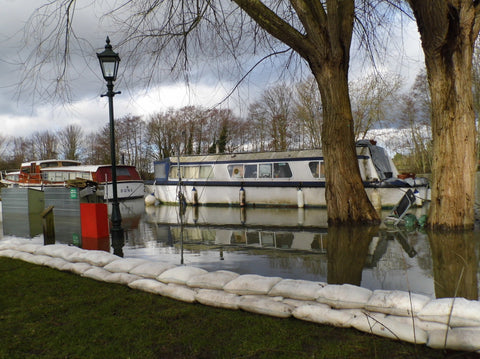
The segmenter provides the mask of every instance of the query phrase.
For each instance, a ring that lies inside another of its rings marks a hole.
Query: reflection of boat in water
[[[181,212],[178,206],[158,206],[156,207],[146,207],[145,221],[161,232],[160,238],[168,239],[171,246],[182,238],[184,243],[197,244],[212,246],[252,247],[257,248],[308,251],[316,253],[326,253],[328,240],[327,215],[326,211],[322,209],[284,208],[256,208],[188,206]],[[415,256],[415,250],[409,245],[406,233],[399,230],[381,229],[368,238],[368,242],[372,241],[369,265],[378,260],[384,252],[384,247],[391,240],[397,241],[409,257]],[[333,240],[344,240],[348,242],[350,238],[341,239],[335,238]]]
[[[201,156],[186,156],[154,162],[155,183],[151,191],[161,203],[177,203],[180,188],[188,203],[199,204],[241,205],[264,206],[321,207],[326,205],[325,194],[324,158],[321,150],[303,150],[299,151],[223,154],[216,154]],[[407,190],[412,189],[416,191],[417,204],[421,205],[427,197],[428,181],[424,178],[417,178],[413,175],[400,175],[384,149],[369,141],[359,141],[356,148],[361,175],[368,195],[374,204],[386,207],[391,207],[397,204]]]
[[[63,160],[41,160],[39,161],[26,162],[21,165],[20,171],[7,173],[2,178],[2,183],[10,187],[17,186],[41,190],[46,187],[58,187],[73,186],[89,189],[88,194],[95,193],[105,199],[112,199],[112,172],[111,165],[81,165],[79,161]],[[121,199],[144,197],[144,184],[135,166],[116,165],[117,177],[118,198]]]
[[[326,212],[322,210],[310,210],[286,208],[269,209],[265,208],[211,207],[186,207],[184,215],[179,212],[179,207],[173,206],[159,206],[155,207],[146,207],[146,216],[145,221],[151,224],[155,224],[156,228],[164,233],[163,238],[168,238],[172,241],[179,241],[183,230],[183,237],[185,242],[200,244],[247,247],[288,249],[293,250],[324,251],[324,239],[326,235]],[[179,218],[182,214],[181,225]]]

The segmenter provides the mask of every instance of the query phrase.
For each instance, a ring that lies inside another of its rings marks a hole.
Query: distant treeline
[[[276,151],[312,148],[319,148],[321,144],[322,106],[316,82],[311,78],[295,85],[281,84],[266,90],[258,101],[250,105],[246,118],[239,118],[229,109],[206,109],[202,107],[192,106],[160,112],[146,117],[128,115],[115,120],[117,158],[119,162],[137,166],[144,179],[151,176],[153,161],[179,154],[202,154],[215,152]],[[357,139],[368,138],[369,129],[385,127],[401,128],[406,135],[399,144],[387,143],[391,152],[401,154],[402,166],[410,171],[429,172],[431,139],[429,128],[430,110],[430,100],[425,73],[420,73],[414,84],[406,93],[402,91],[402,80],[396,76],[369,76],[350,84],[350,88],[353,113],[355,124],[355,135]],[[33,160],[58,158],[80,160],[87,164],[105,164],[110,162],[109,126],[107,122],[99,132],[87,133],[79,125],[69,125],[57,132],[46,130],[27,137],[11,137],[0,136],[0,169],[5,170],[19,169],[20,163]]]

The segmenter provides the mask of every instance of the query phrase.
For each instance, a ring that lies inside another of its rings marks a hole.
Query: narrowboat
[[[263,206],[312,207],[326,207],[324,159],[321,149],[295,151],[219,154],[174,157],[154,162],[154,172],[155,180],[153,186],[146,189],[161,203],[179,203],[179,198],[186,203],[196,205]],[[397,204],[410,188],[415,194],[417,206],[421,206],[429,195],[428,179],[409,174],[400,174],[384,149],[371,141],[364,140],[357,142],[356,148],[360,171],[367,194],[375,207],[391,208]]]
[[[82,165],[79,161],[61,160],[42,160],[23,163],[21,166],[20,171],[8,173],[2,176],[1,181],[4,185],[26,187],[41,190],[45,187],[60,186],[72,186],[87,187],[94,188],[91,192],[107,200],[112,199],[113,195],[112,184],[112,174],[111,165]],[[116,165],[117,179],[117,193],[118,199],[122,199],[139,198],[144,196],[144,183],[135,167],[126,165]]]

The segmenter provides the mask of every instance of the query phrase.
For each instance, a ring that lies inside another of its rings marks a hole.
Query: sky
[[[19,65],[26,57],[34,44],[38,44],[38,38],[32,32],[25,38],[23,29],[29,25],[30,14],[45,0],[0,0],[0,116],[0,136],[28,136],[37,131],[56,131],[70,124],[80,125],[86,132],[95,131],[108,124],[108,106],[106,97],[100,97],[106,90],[95,53],[103,50],[106,36],[109,35],[115,49],[115,34],[109,34],[109,23],[100,17],[101,11],[93,0],[84,3],[86,8],[77,7],[74,22],[75,35],[88,40],[90,47],[86,46],[80,51],[72,51],[72,63],[76,74],[70,80],[71,100],[67,103],[52,102],[43,92],[32,97],[29,89],[35,88],[35,84],[29,84],[27,80],[20,91],[18,85],[24,69]],[[120,76],[115,85],[115,90],[123,93],[114,97],[114,106],[115,118],[131,115],[147,117],[152,114],[189,105],[197,105],[209,108],[223,102],[221,106],[231,108],[240,116],[246,113],[249,102],[256,100],[263,90],[272,85],[277,78],[275,69],[263,67],[253,71],[249,78],[233,96],[222,102],[235,85],[230,76],[208,71],[192,78],[188,86],[181,80],[152,84],[147,88],[132,87],[132,78],[127,85],[128,68],[122,68],[122,61],[119,70]],[[415,24],[405,25],[405,35],[389,49],[387,61],[381,70],[402,74],[411,82],[423,64],[423,57]],[[350,78],[355,78],[370,71],[368,66],[352,57],[351,72]],[[42,74],[37,79],[47,78],[48,74]]]

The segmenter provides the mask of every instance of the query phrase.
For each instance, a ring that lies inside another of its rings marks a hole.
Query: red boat
[[[79,161],[65,160],[42,160],[23,163],[19,171],[8,173],[2,176],[1,182],[8,186],[21,186],[41,190],[45,187],[50,186],[70,186],[87,185],[95,186],[97,195],[102,195],[106,199],[112,199],[112,174],[111,165],[82,165]],[[119,199],[138,198],[144,196],[144,183],[135,167],[126,165],[116,165],[117,179],[117,194]]]

